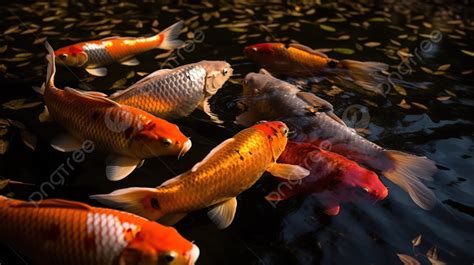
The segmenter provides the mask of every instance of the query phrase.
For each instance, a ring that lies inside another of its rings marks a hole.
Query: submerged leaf
[[[368,42],[364,44],[364,46],[369,47],[376,47],[381,45],[381,43],[379,42]]]
[[[405,265],[420,265],[420,262],[411,256],[404,254],[397,253],[396,255],[397,255],[401,262]]]
[[[335,28],[324,24],[320,24],[320,28],[323,30],[330,32],[335,32],[336,30]]]
[[[474,56],[474,52],[472,51],[464,50],[462,50],[460,51],[470,56]]]
[[[398,93],[404,96],[408,95],[407,94],[406,90],[401,86],[399,85],[395,85],[394,88]]]
[[[438,71],[445,71],[449,69],[451,65],[449,64],[446,64],[442,65],[438,67]]]
[[[345,54],[349,55],[354,53],[355,51],[353,49],[345,48],[334,48],[333,51],[343,54]]]

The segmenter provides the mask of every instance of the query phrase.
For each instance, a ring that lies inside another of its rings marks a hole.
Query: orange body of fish
[[[71,67],[83,67],[90,73],[97,76],[103,76],[107,74],[107,70],[104,66],[117,62],[130,66],[138,65],[139,61],[134,56],[156,48],[171,50],[181,47],[183,42],[176,39],[182,28],[183,23],[181,20],[163,31],[151,37],[142,37],[138,38],[132,37],[109,37],[104,39],[88,41],[66,46],[55,51],[56,60],[61,64]]]
[[[182,155],[190,149],[192,143],[179,129],[176,125],[159,118],[139,109],[123,105],[110,100],[100,93],[79,91],[71,88],[59,89],[54,86],[55,66],[51,48],[48,43],[50,53],[48,57],[49,62],[48,69],[48,75],[43,93],[48,112],[52,119],[57,122],[66,129],[68,134],[56,138],[52,143],[53,147],[61,151],[70,151],[81,148],[82,144],[86,139],[92,141],[97,148],[113,156],[108,159],[107,175],[110,180],[118,180],[124,178],[138,166],[143,159],[164,155]]]
[[[194,264],[199,254],[199,249],[189,241],[185,239],[172,227],[166,227],[138,216],[115,210],[92,207],[82,203],[57,199],[43,200],[39,205],[29,202],[15,200],[0,196],[0,241],[18,251],[34,264],[74,264],[78,265],[147,264],[180,264],[185,265]]]
[[[198,163],[190,170],[172,179],[167,181],[157,188],[130,188],[116,191],[110,194],[93,196],[93,198],[112,206],[117,206],[154,220],[158,219],[162,222],[169,223],[161,218],[177,221],[189,212],[208,207],[213,207],[208,215],[220,228],[225,228],[232,222],[237,205],[236,196],[251,187],[262,175],[266,171],[275,176],[287,179],[298,179],[308,175],[309,171],[299,166],[275,163],[285,148],[288,130],[284,123],[276,121],[277,122],[265,122],[243,130],[233,137],[225,141],[211,151],[205,159]]]

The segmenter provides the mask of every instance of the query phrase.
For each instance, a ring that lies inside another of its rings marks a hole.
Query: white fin
[[[185,217],[188,214],[186,213],[178,213],[174,214],[167,214],[157,220],[159,223],[164,225],[171,226],[175,224]]]
[[[237,205],[237,201],[235,197],[232,198],[215,206],[214,207],[213,209],[208,212],[208,217],[216,224],[219,229],[224,229],[228,227],[232,222],[234,218],[236,211]]]
[[[127,88],[123,90],[118,91],[109,96],[109,100],[110,99],[116,98],[132,90],[137,88],[139,84],[141,84],[148,81],[152,78],[169,73],[172,70],[170,69],[162,69],[151,73],[145,77],[141,79]]]
[[[101,68],[86,68],[85,70],[90,74],[94,76],[103,77],[107,75],[107,68],[103,67],[99,67]]]
[[[117,181],[121,180],[126,177],[132,172],[134,171],[137,166],[141,163],[141,159],[123,156],[115,155],[109,155],[107,158],[106,175],[109,180],[113,181]]]
[[[434,174],[436,173],[437,169],[434,162],[425,157],[421,157],[404,153],[402,152],[392,150],[388,150],[384,152],[392,162],[392,167],[388,170],[382,172],[384,176],[407,192],[415,203],[422,208],[426,210],[432,209],[436,203],[436,198],[433,192],[422,183],[420,179],[431,181]]]
[[[44,94],[45,88],[45,83],[42,83],[42,85],[40,87],[34,86],[32,88],[34,91],[40,94]]]
[[[104,104],[108,104],[111,106],[121,107],[119,106],[122,106],[118,103],[109,99],[109,98],[102,96],[105,95],[99,92],[95,92],[83,91],[75,89],[69,87],[65,87],[64,90],[65,92],[70,93],[76,96],[103,103]]]
[[[135,58],[130,58],[125,60],[124,60],[119,63],[126,66],[136,66],[140,64],[140,62]]]
[[[38,118],[40,122],[44,122],[53,121],[53,119],[50,114],[48,109],[47,106],[44,106],[43,112],[38,116]]]
[[[183,45],[183,41],[177,39],[182,29],[183,25],[183,21],[180,21],[176,23],[167,28],[158,34],[164,37],[163,41],[161,43],[157,48],[168,50],[173,50],[177,48],[179,48]]]
[[[141,160],[137,166],[137,168],[141,168],[143,165],[145,160]]]
[[[287,164],[281,163],[274,163],[268,167],[267,171],[274,176],[277,177],[289,180],[298,180],[303,178],[309,175],[310,171],[300,166],[296,165]]]
[[[46,56],[48,62],[46,80],[45,85],[45,89],[47,85],[49,89],[51,89],[55,87],[54,82],[56,70],[55,59],[54,50],[46,40],[45,45],[48,52]]]
[[[220,120],[218,116],[214,113],[212,111],[210,107],[210,105],[208,101],[210,97],[206,97],[202,102],[200,106],[200,107],[202,110],[204,112],[210,117],[211,121],[212,121],[217,124],[220,124],[225,123],[221,120]]]
[[[215,155],[216,151],[217,152],[235,140],[234,138],[229,138],[221,143],[210,151],[208,155],[202,160],[194,165],[191,170],[191,172],[195,172],[200,166],[204,164]]]
[[[93,195],[89,198],[99,201],[101,203],[110,207],[122,209],[129,212],[139,215],[151,220],[156,220],[161,217],[161,214],[146,205],[145,204],[147,198],[152,198],[157,190],[154,188],[147,188],[134,187],[130,188],[120,189],[108,194]]]
[[[53,148],[59,151],[64,152],[70,152],[81,149],[82,147],[82,142],[73,136],[69,134],[65,133],[61,134],[59,134],[54,137],[50,143]]]
[[[301,44],[291,43],[293,44],[289,44],[289,48],[290,47],[305,51],[312,54],[326,58],[329,58],[325,53],[315,50],[307,46]]]

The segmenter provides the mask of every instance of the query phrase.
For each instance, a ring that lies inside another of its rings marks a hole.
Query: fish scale
[[[268,136],[263,132],[254,128],[249,128],[242,131],[234,137],[234,141],[225,146],[212,156],[220,159],[210,159],[203,163],[197,170],[188,172],[181,175],[181,180],[158,188],[157,193],[159,198],[160,208],[167,212],[187,212],[219,203],[236,196],[241,192],[247,189],[255,183],[261,176],[269,164],[273,162],[273,155]],[[286,137],[284,143],[286,145]]]
[[[206,69],[198,64],[192,64],[185,67],[176,69],[168,74],[157,75],[144,82],[139,82],[126,90],[110,97],[113,100],[121,104],[138,107],[143,110],[151,113],[165,119],[173,119],[189,115],[198,105],[204,98],[205,94],[206,74]]]

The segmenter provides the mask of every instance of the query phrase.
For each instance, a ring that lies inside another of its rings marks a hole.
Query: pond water
[[[190,117],[176,121],[184,133],[193,139],[192,150],[178,161],[174,156],[150,159],[129,177],[121,182],[108,182],[104,173],[105,155],[95,152],[87,155],[65,179],[65,183],[47,191],[47,197],[71,199],[99,205],[88,199],[89,195],[109,192],[121,188],[136,186],[152,187],[189,169],[219,143],[242,129],[232,122],[239,112],[236,103],[243,90],[239,84],[245,74],[260,69],[243,56],[242,50],[247,45],[262,42],[297,42],[322,50],[334,58],[384,62],[392,66],[389,71],[398,74],[399,85],[390,89],[385,98],[354,89],[347,84],[333,84],[326,80],[311,86],[312,90],[334,105],[336,114],[344,116],[349,123],[362,128],[368,139],[386,148],[427,156],[438,164],[439,171],[428,184],[439,201],[433,211],[426,211],[416,206],[406,193],[382,177],[390,192],[388,199],[375,203],[361,201],[343,204],[339,215],[331,217],[324,215],[313,196],[299,196],[273,207],[264,198],[275,182],[268,174],[238,198],[238,210],[233,224],[227,230],[217,230],[203,211],[194,212],[176,225],[180,233],[197,244],[202,252],[197,264],[401,264],[398,254],[410,255],[423,264],[433,263],[433,249],[437,251],[438,260],[451,264],[472,264],[474,260],[474,163],[473,126],[474,84],[473,7],[462,1],[429,1],[423,4],[413,1],[373,1],[305,3],[309,1],[259,3],[221,1],[217,3],[172,4],[147,2],[139,5],[134,2],[103,1],[99,4],[61,1],[65,4],[53,4],[46,2],[1,4],[0,47],[0,118],[12,120],[2,127],[2,149],[8,148],[0,158],[0,178],[36,184],[34,186],[8,185],[1,193],[26,200],[71,155],[54,151],[48,143],[60,129],[56,123],[39,123],[38,116],[43,109],[42,98],[30,88],[41,85],[45,75],[44,38],[55,48],[81,41],[116,35],[125,36],[146,36],[179,20],[185,20],[186,30],[180,37],[188,40],[188,49],[170,54],[174,66],[205,60],[226,60],[234,67],[234,76],[211,100],[212,109],[225,122],[222,127],[214,124],[201,111],[195,111]],[[141,64],[135,68],[116,64],[109,67],[109,75],[102,78],[91,77],[84,70],[59,68],[56,78],[56,86],[112,92],[135,82],[143,75],[166,65],[161,49],[138,55]],[[0,264],[26,264],[17,254],[4,245],[0,245]],[[368,124],[358,124],[358,116],[347,117],[347,108],[358,104],[368,110]],[[421,244],[414,246],[411,240],[422,234]]]

